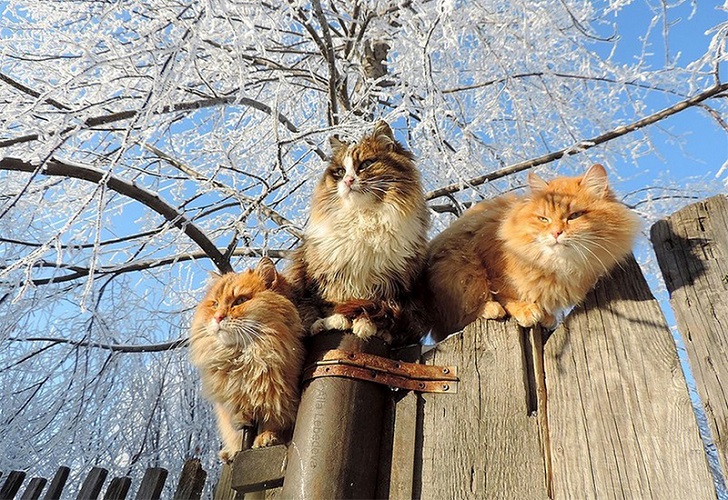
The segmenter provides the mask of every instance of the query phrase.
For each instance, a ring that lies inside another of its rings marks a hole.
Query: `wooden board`
[[[651,237],[670,297],[670,302],[675,314],[677,324],[684,341],[699,394],[704,406],[712,437],[715,443],[723,471],[728,471],[728,198],[721,195],[686,207],[665,220],[657,223],[652,228]]]
[[[587,299],[547,341],[544,348],[547,397],[548,432],[551,448],[554,499],[580,498],[701,499],[715,498],[715,493],[674,342],[657,303],[652,297],[636,262],[630,259],[607,280],[603,280]]]
[[[48,488],[44,497],[44,500],[57,500],[61,498],[62,492],[70,473],[70,468],[65,466],[60,466],[56,472]]]
[[[236,454],[232,465],[233,472],[231,486],[235,491],[246,493],[276,488],[282,485],[285,471],[287,448],[284,444],[269,447],[245,450]]]
[[[136,500],[158,500],[160,497],[169,472],[163,468],[154,467],[146,469],[146,470],[136,495]]]
[[[201,498],[207,476],[207,472],[202,467],[199,459],[187,459],[182,470],[174,496],[174,500],[198,500]]]
[[[79,500],[95,500],[98,496],[103,486],[103,484],[108,474],[106,469],[98,467],[93,467],[86,477],[77,498]]]
[[[547,498],[545,483],[545,467],[541,452],[537,419],[529,401],[531,392],[527,383],[524,349],[526,336],[513,322],[478,321],[465,329],[462,333],[451,336],[422,357],[427,364],[457,365],[460,382],[458,394],[427,394],[419,396],[418,418],[420,447],[415,454],[414,496],[429,499],[501,498],[536,499]]]
[[[48,481],[44,478],[40,478],[36,477],[31,479],[23,494],[20,498],[20,500],[35,500],[39,499],[43,489]]]

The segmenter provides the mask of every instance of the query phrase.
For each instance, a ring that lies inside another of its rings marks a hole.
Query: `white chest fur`
[[[423,222],[416,216],[404,214],[394,206],[386,203],[363,207],[357,204],[345,204],[335,214],[321,219],[307,228],[307,258],[310,274],[326,285],[322,292],[324,299],[337,302],[353,299],[388,298],[393,296],[397,284],[409,274],[413,256],[419,256],[423,251],[426,229]]]

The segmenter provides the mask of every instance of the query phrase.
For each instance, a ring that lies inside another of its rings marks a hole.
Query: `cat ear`
[[[375,125],[374,130],[372,135],[378,143],[382,146],[386,147],[390,150],[393,149],[395,140],[393,133],[389,125],[383,120],[379,120]]]
[[[278,276],[275,266],[271,259],[267,257],[262,257],[258,264],[256,268],[256,272],[264,281],[267,287],[270,288],[277,282]]]
[[[548,186],[548,182],[547,182],[533,172],[529,172],[527,177],[527,181],[528,185],[533,192],[538,192],[544,190]]]
[[[329,138],[329,142],[333,155],[337,155],[335,154],[342,148],[347,147],[346,143],[342,142],[337,136],[332,136],[330,137]]]
[[[580,185],[592,194],[598,197],[601,197],[608,192],[608,188],[607,173],[604,167],[600,164],[595,164],[589,168],[580,181]]]

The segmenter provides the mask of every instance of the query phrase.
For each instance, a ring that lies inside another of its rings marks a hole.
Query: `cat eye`
[[[241,305],[242,304],[248,300],[249,300],[249,298],[245,296],[240,296],[236,298],[232,305],[235,306]]]
[[[343,178],[345,174],[345,169],[342,167],[338,167],[340,168],[337,168],[332,171],[332,175],[335,179],[339,179]]]
[[[541,222],[546,224],[551,222],[551,220],[547,217],[542,216],[538,216],[538,220]]]
[[[359,170],[365,170],[372,166],[376,161],[377,160],[371,159],[367,159],[360,163]]]
[[[568,218],[566,219],[570,221],[576,219],[584,215],[585,213],[585,211],[579,211],[569,214]]]

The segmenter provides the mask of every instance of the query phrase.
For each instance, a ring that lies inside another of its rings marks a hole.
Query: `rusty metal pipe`
[[[287,466],[281,498],[315,499],[322,498],[374,498],[376,494],[377,473],[387,388],[374,382],[335,377],[311,379],[303,388],[293,439],[288,451]],[[328,349],[339,349],[388,356],[388,347],[377,337],[364,342],[354,335],[335,332],[325,332],[310,339],[308,364],[320,360]]]

